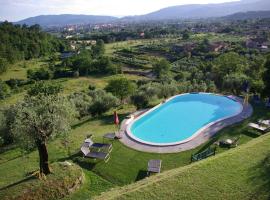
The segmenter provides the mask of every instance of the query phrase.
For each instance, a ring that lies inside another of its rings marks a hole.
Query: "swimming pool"
[[[127,134],[132,138],[142,143],[159,146],[175,145],[188,142],[203,130],[212,124],[217,122],[237,115],[241,113],[243,109],[242,104],[230,98],[225,96],[207,93],[188,93],[190,94],[185,94],[174,96],[164,103],[153,108],[130,123],[127,128]]]

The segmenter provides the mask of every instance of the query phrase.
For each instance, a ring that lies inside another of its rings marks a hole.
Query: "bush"
[[[50,71],[43,68],[41,68],[37,70],[31,70],[31,69],[27,71],[27,78],[29,78],[31,80],[37,80],[35,81],[42,80],[48,80],[52,78],[52,75]]]
[[[10,88],[9,87],[6,83],[1,80],[0,81],[0,99],[5,99],[8,95],[9,97],[10,92]]]
[[[118,105],[119,102],[117,98],[110,93],[106,93],[104,90],[100,90],[94,90],[89,92],[90,97],[92,97],[92,103],[89,109],[89,111],[93,117],[94,116],[101,115],[109,110],[114,107]]]
[[[89,113],[89,109],[92,103],[92,98],[86,94],[81,92],[82,93],[77,93],[71,94],[68,98],[75,106],[76,109],[79,114],[80,117],[83,117],[88,115]]]
[[[169,72],[171,68],[171,67],[170,63],[166,60],[164,59],[160,59],[162,60],[157,60],[153,65],[153,70],[154,74],[158,77],[156,78],[161,78],[162,76],[166,76]]]
[[[32,96],[36,96],[40,94],[49,95],[54,95],[60,93],[63,89],[61,85],[52,83],[46,83],[42,81],[36,83],[32,86],[31,87],[28,91],[28,95]]]
[[[160,90],[158,97],[161,98],[166,98],[170,97],[174,95],[178,92],[177,87],[173,84],[163,84],[165,85],[161,85]]]
[[[137,110],[138,109],[146,108],[147,107],[149,103],[149,99],[148,96],[144,95],[146,94],[141,93],[139,94],[138,94],[131,96],[131,100],[132,104],[136,106]]]
[[[7,60],[3,58],[0,58],[0,74],[4,73],[5,71],[6,73],[7,68],[7,64],[8,64]]]
[[[150,83],[148,84],[143,85],[139,88],[139,92],[140,90],[144,95],[148,97],[149,100],[151,100],[157,97],[160,93],[160,89],[162,86],[161,84],[157,83]]]
[[[8,79],[10,80],[6,81],[6,84],[10,86],[12,89],[16,89],[16,88],[27,84],[29,82],[27,80],[17,79]]]
[[[14,141],[14,136],[11,129],[13,128],[11,127],[14,122],[15,118],[14,119],[15,113],[15,106],[12,106],[4,110],[0,111],[0,136],[2,139],[3,144],[1,145],[5,145],[12,144]]]

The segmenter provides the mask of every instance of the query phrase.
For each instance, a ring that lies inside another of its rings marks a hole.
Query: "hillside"
[[[112,190],[111,192],[105,193],[95,199],[167,199],[168,197],[171,199],[269,199],[270,195],[269,189],[270,185],[270,135],[268,134],[260,137],[238,148],[200,162],[184,167],[168,171],[152,177],[124,187]]]
[[[251,11],[247,12],[235,13],[235,14],[224,17],[224,19],[234,20],[238,20],[253,19],[257,19],[270,18],[270,11]]]
[[[118,18],[108,16],[104,16],[86,15],[78,15],[64,14],[62,15],[42,15],[25,19],[20,21],[16,22],[18,24],[22,24],[31,25],[38,24],[44,27],[57,26],[61,26],[77,24],[89,24],[104,23],[116,20]]]
[[[219,17],[229,15],[240,12],[255,11],[259,11],[270,10],[270,1],[266,0],[251,0],[247,1],[233,2],[228,3],[214,4],[202,4],[186,5],[176,6],[165,8],[145,15],[123,18],[123,20],[130,20],[139,21],[142,20],[151,20],[186,19],[204,18],[215,17]]]
[[[270,11],[270,1],[266,0],[243,0],[239,2],[222,3],[218,4],[193,4],[177,6],[168,7],[154,12],[143,15],[135,16],[129,16],[119,19],[115,17],[107,16],[85,15],[74,15],[70,14],[56,15],[42,15],[25,19],[20,21],[16,22],[16,24],[22,24],[31,25],[38,24],[44,27],[61,26],[79,24],[89,24],[106,23],[118,21],[137,21],[160,20],[183,19],[193,19],[204,18],[221,17],[241,12],[256,11]],[[235,16],[238,17],[238,15]]]

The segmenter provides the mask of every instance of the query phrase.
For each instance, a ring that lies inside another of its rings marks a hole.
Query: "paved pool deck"
[[[206,142],[216,134],[222,129],[229,126],[243,121],[251,116],[253,112],[253,107],[249,104],[244,104],[243,99],[239,98],[235,96],[227,96],[241,103],[243,107],[243,109],[241,113],[233,117],[225,119],[216,123],[215,123],[201,131],[197,136],[188,142],[170,146],[155,146],[147,144],[142,143],[131,138],[126,132],[128,124],[133,121],[130,119],[125,119],[121,124],[120,132],[122,137],[120,140],[126,146],[136,150],[144,152],[159,153],[175,153],[193,149]],[[143,111],[138,111],[134,113],[135,119],[148,110],[141,110]]]

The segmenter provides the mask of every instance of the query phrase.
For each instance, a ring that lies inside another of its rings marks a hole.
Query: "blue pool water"
[[[202,93],[196,94],[186,94],[175,97],[140,118],[131,125],[130,129],[131,135],[134,138],[147,143],[162,145],[177,143],[186,140],[191,137],[200,129],[210,123],[218,120],[236,115],[242,111],[242,105],[238,102],[226,97],[212,94]]]

